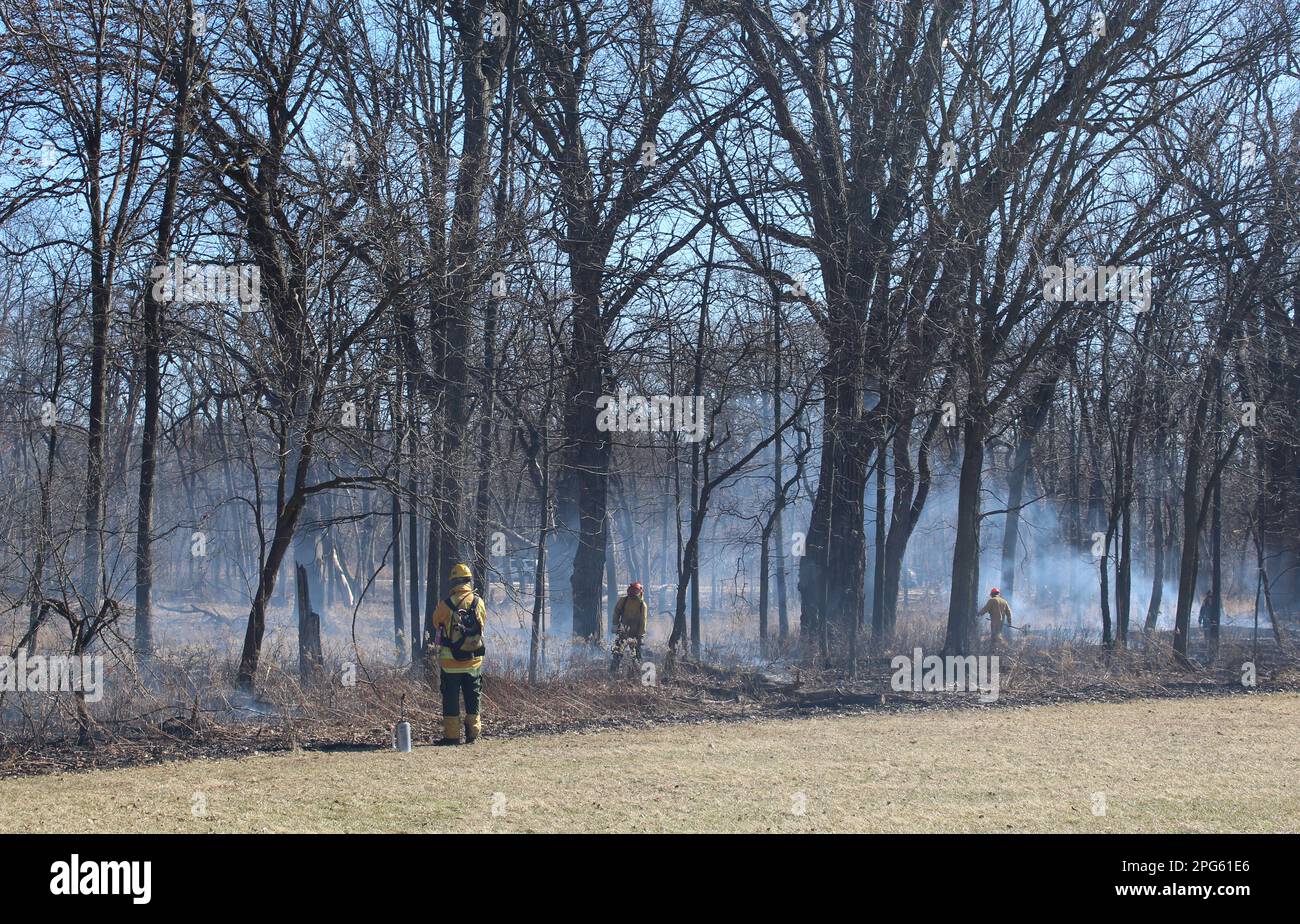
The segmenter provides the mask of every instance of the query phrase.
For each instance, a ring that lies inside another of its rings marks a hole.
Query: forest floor
[[[421,745],[407,755],[390,750],[296,751],[240,759],[196,760],[114,770],[10,779],[0,786],[0,832],[1123,832],[1295,832],[1300,829],[1300,694],[1276,693],[1004,708],[978,708],[723,722],[493,739],[491,733],[473,747],[443,748]]]
[[[840,671],[772,662],[760,667],[681,660],[674,664],[661,654],[615,678],[602,660],[573,663],[563,675],[532,685],[515,670],[485,675],[483,708],[495,740],[584,733],[776,719],[1019,708],[1045,705],[1211,697],[1242,698],[1265,693],[1300,693],[1300,656],[1227,644],[1217,662],[1184,669],[1172,661],[1163,643],[1155,639],[1143,650],[1104,652],[1095,645],[1065,642],[1047,646],[1020,645],[1003,651],[996,703],[990,706],[981,692],[899,690],[889,657],[862,658],[855,678]],[[394,723],[404,717],[427,736],[441,721],[436,686],[402,668],[376,666],[366,669],[353,686],[343,685],[346,663],[327,664],[328,681],[302,687],[292,666],[271,660],[253,695],[234,688],[234,663],[203,652],[162,661],[149,684],[121,666],[104,681],[109,694],[90,709],[93,741],[79,742],[72,697],[65,694],[0,695],[0,780],[35,775],[124,768],[189,759],[218,759],[297,750],[329,752],[384,749],[390,745]]]

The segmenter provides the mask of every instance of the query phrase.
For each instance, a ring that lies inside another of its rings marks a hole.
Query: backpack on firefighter
[[[446,598],[445,603],[451,613],[448,631],[442,643],[447,646],[455,660],[462,661],[485,656],[485,645],[483,637],[483,627],[478,618],[478,597],[471,593],[463,598],[463,606],[456,605],[450,596]]]

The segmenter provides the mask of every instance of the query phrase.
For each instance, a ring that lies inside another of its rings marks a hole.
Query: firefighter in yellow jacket
[[[485,649],[483,638],[486,621],[486,609],[483,599],[474,593],[472,572],[468,565],[462,563],[455,566],[449,575],[450,595],[438,604],[432,618],[433,644],[438,651],[443,718],[443,737],[437,744],[448,745],[459,744],[461,734],[460,703],[463,694],[465,712],[464,731],[466,744],[473,744],[481,733],[480,707],[482,683],[481,671]]]
[[[616,672],[626,649],[630,646],[637,661],[641,659],[643,641],[646,633],[648,612],[641,583],[635,582],[628,587],[627,594],[619,598],[614,609],[616,638],[613,648],[613,655],[610,671]]]
[[[988,615],[991,623],[991,644],[996,647],[1000,642],[1003,620],[1009,627],[1011,623],[1011,607],[1001,595],[999,589],[995,587],[989,591],[989,599],[976,616]]]

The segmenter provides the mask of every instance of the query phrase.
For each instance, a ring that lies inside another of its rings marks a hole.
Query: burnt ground
[[[615,680],[597,665],[533,686],[514,676],[485,675],[485,735],[507,738],[644,727],[921,710],[1009,708],[1079,702],[1119,702],[1142,698],[1248,696],[1255,692],[1300,691],[1300,658],[1261,652],[1255,687],[1243,686],[1241,665],[1252,657],[1251,650],[1226,646],[1216,666],[1180,666],[1161,651],[1106,652],[1095,646],[1064,645],[1050,650],[1024,650],[1003,653],[997,702],[983,702],[977,692],[897,691],[890,686],[893,672],[887,657],[863,661],[856,679],[839,672],[793,667],[758,670],[656,660],[657,683],[646,687],[633,669]],[[0,778],[137,766],[168,761],[234,757],[288,750],[368,750],[390,748],[393,723],[403,717],[411,721],[418,744],[440,733],[440,711],[436,691],[399,669],[367,676],[348,689],[330,681],[304,691],[284,672],[272,675],[254,698],[233,691],[223,665],[208,665],[209,675],[196,679],[191,661],[183,682],[174,673],[140,685],[134,695],[99,704],[91,741],[80,743],[68,697],[39,714],[15,715],[12,703],[0,703],[6,713],[0,739]]]

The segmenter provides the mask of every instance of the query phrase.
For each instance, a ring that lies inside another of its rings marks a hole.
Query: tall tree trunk
[[[567,489],[560,508],[571,512],[564,522],[577,526],[577,542],[568,583],[572,602],[572,637],[593,641],[599,634],[601,619],[601,588],[603,579],[608,501],[608,481],[612,434],[599,432],[596,425],[596,399],[606,391],[604,371],[607,350],[600,306],[601,270],[580,268],[576,271],[580,304],[575,308],[573,355],[580,358],[570,383],[566,409],[566,437],[571,453],[563,485]]]
[[[1008,477],[1007,512],[1005,516],[1001,561],[1000,590],[1005,599],[1014,600],[1016,577],[1016,559],[1025,483],[1032,459],[1034,444],[1047,418],[1060,377],[1061,361],[1065,347],[1062,340],[1049,358],[1047,371],[1032,393],[1021,419],[1021,429],[1015,451],[1013,465]]]
[[[250,690],[256,675],[265,628],[266,605],[275,590],[277,578],[290,547],[305,498],[302,494],[295,494],[289,498],[277,517],[272,541],[259,575],[258,585],[252,601],[237,677],[239,685],[246,690]]]
[[[464,529],[461,445],[468,431],[468,347],[472,309],[485,280],[479,242],[483,195],[489,184],[491,135],[488,115],[501,78],[505,42],[486,43],[484,26],[488,0],[471,0],[449,8],[458,29],[462,115],[459,135],[461,143],[450,229],[447,236],[447,287],[433,320],[434,332],[442,332],[438,376],[443,410],[434,439],[439,448],[435,458],[435,479],[439,486],[429,545],[431,553],[430,569],[426,574],[426,631],[431,627],[433,608],[449,591],[448,576],[453,566],[465,559],[463,545],[469,541]],[[478,574],[481,587],[487,576]]]
[[[694,363],[692,396],[704,395],[704,357],[707,345],[708,313],[717,231],[715,226],[711,231],[698,314]],[[691,645],[693,658],[699,660],[701,652],[699,545],[698,539],[688,547],[689,574],[692,588],[691,611]],[[695,521],[701,517],[701,476],[706,481],[708,477],[706,460],[703,477],[701,471],[701,441],[692,442],[690,495],[691,505],[692,535],[696,534]],[[718,603],[716,592],[711,595],[711,611],[716,612]]]
[[[1252,536],[1256,551],[1256,562],[1260,580],[1274,638],[1280,652],[1286,654],[1286,640],[1274,606],[1271,587],[1265,555],[1265,548],[1261,540],[1258,519],[1252,525]]]
[[[105,410],[107,382],[108,339],[111,298],[108,274],[101,182],[100,141],[97,130],[92,130],[86,140],[86,167],[89,177],[91,320],[91,350],[86,475],[84,501],[84,532],[82,570],[79,591],[83,600],[83,616],[88,618],[99,611],[103,548],[101,532],[103,500]]]
[[[783,523],[783,513],[779,511],[774,519],[775,586],[778,612],[778,640],[784,645],[788,638],[790,625],[789,618],[786,562]]]
[[[617,628],[615,622],[615,611],[617,600],[619,595],[616,569],[614,536],[612,518],[607,517],[606,536],[607,546],[605,558],[606,562],[605,584],[606,588],[606,602],[608,615],[609,637],[613,638]]]
[[[1164,495],[1162,466],[1158,456],[1155,464],[1157,470],[1153,504],[1153,520],[1152,541],[1153,545],[1152,564],[1152,584],[1150,598],[1143,631],[1150,633],[1156,629],[1163,595],[1164,573],[1164,550],[1165,542],[1164,519],[1165,500]]]
[[[905,553],[911,536],[919,520],[929,494],[931,478],[929,462],[930,446],[941,420],[941,411],[935,410],[919,445],[916,470],[912,466],[910,456],[912,417],[915,413],[914,406],[908,412],[906,420],[900,421],[894,439],[894,462],[895,482],[894,497],[886,546],[884,599],[885,617],[885,641],[892,640],[897,624],[898,601]]]
[[[1183,520],[1177,607],[1175,618],[1174,651],[1179,660],[1186,661],[1191,611],[1194,600],[1199,562],[1199,543],[1203,524],[1203,508],[1200,485],[1200,470],[1203,463],[1205,435],[1209,404],[1222,368],[1223,358],[1239,327],[1239,314],[1247,303],[1245,297],[1239,297],[1234,305],[1225,306],[1225,317],[1219,327],[1209,360],[1205,365],[1198,391],[1197,403],[1193,412],[1184,450]],[[1217,479],[1221,473],[1217,470],[1210,476]]]
[[[788,638],[789,628],[783,520],[784,500],[783,439],[777,439],[773,446],[773,494],[774,512],[771,525],[773,548],[772,556],[775,560],[775,584],[778,613],[778,639],[783,645]],[[783,404],[782,397],[782,314],[779,294],[773,285],[772,297],[773,311],[773,402],[773,430],[780,429]],[[764,609],[763,616],[765,626],[767,614]],[[765,540],[764,549],[766,553],[768,547]]]
[[[495,415],[497,378],[498,298],[504,296],[506,287],[505,271],[501,261],[504,250],[504,233],[511,169],[514,107],[513,94],[517,50],[516,31],[519,25],[521,0],[513,0],[508,22],[510,31],[499,40],[507,42],[505,90],[502,108],[501,150],[493,215],[496,225],[494,249],[496,271],[503,274],[486,304],[483,337],[484,366],[482,406],[480,410],[479,444],[478,448],[479,468],[475,500],[476,539],[475,544],[476,566],[485,594],[488,590],[489,572],[488,538],[491,498],[492,438]]]
[[[1165,456],[1167,417],[1162,397],[1163,391],[1158,385],[1155,403],[1157,419],[1154,443],[1154,483],[1152,491],[1152,587],[1143,631],[1149,633],[1156,630],[1162,604],[1165,574],[1166,531],[1167,501],[1167,482]]]
[[[31,592],[27,648],[28,656],[36,654],[39,628],[48,611],[43,601],[44,594],[43,583],[47,558],[52,554],[53,538],[51,490],[58,453],[58,428],[55,416],[48,418],[45,474],[39,478],[40,493],[35,556],[30,582]],[[55,354],[55,370],[48,400],[53,411],[62,383],[64,372],[64,357],[61,325],[62,313],[56,306],[51,333]]]
[[[759,602],[758,606],[760,657],[767,658],[769,648],[769,614],[770,558],[771,524],[773,517],[761,532],[760,541],[759,586]]]
[[[1215,474],[1212,501],[1211,544],[1211,580],[1210,597],[1213,607],[1208,615],[1205,628],[1208,660],[1211,664],[1218,659],[1222,610],[1222,474]],[[1223,383],[1223,368],[1220,364],[1216,385],[1215,430],[1215,458],[1219,456],[1222,447],[1223,407],[1222,395]]]
[[[152,612],[153,566],[152,545],[154,494],[161,395],[162,304],[149,285],[144,297],[144,418],[142,426],[140,472],[136,537],[135,650],[138,661],[148,662],[154,655]],[[192,3],[187,2],[181,29],[183,35],[181,55],[176,81],[175,107],[162,202],[160,206],[154,266],[164,266],[168,260],[172,244],[176,197],[185,142],[189,107],[188,94],[194,47],[193,30],[188,27],[193,17]]]
[[[544,426],[541,430],[541,470],[540,502],[541,518],[538,534],[537,558],[534,576],[534,591],[531,624],[528,676],[530,684],[537,684],[539,660],[545,627],[545,589],[546,575],[547,539],[552,528],[551,513],[551,468],[548,429]]]
[[[822,660],[828,659],[830,650],[848,636],[854,621],[860,619],[864,604],[863,589],[865,574],[864,496],[875,437],[863,414],[863,397],[866,388],[865,343],[859,324],[847,318],[835,324],[828,337],[835,347],[822,375],[824,394],[823,440],[818,481],[798,582],[801,598],[801,633],[808,656],[808,642],[816,638]]]
[[[966,418],[963,428],[963,453],[958,491],[957,526],[953,560],[948,621],[943,654],[963,657],[973,652],[977,634],[976,613],[978,605],[979,565],[979,536],[982,476],[986,427],[979,415],[971,411]]]
[[[407,625],[403,601],[404,588],[403,573],[403,516],[401,498],[401,469],[404,432],[403,428],[402,401],[403,382],[400,352],[396,361],[397,377],[393,390],[389,395],[390,416],[393,428],[393,486],[390,491],[391,571],[392,601],[396,655],[399,662],[406,656]]]
[[[882,431],[877,447],[876,472],[876,503],[875,532],[873,553],[872,643],[881,647],[886,636],[886,620],[883,602],[885,590],[886,550],[886,520],[887,506],[886,483],[886,437]]]

